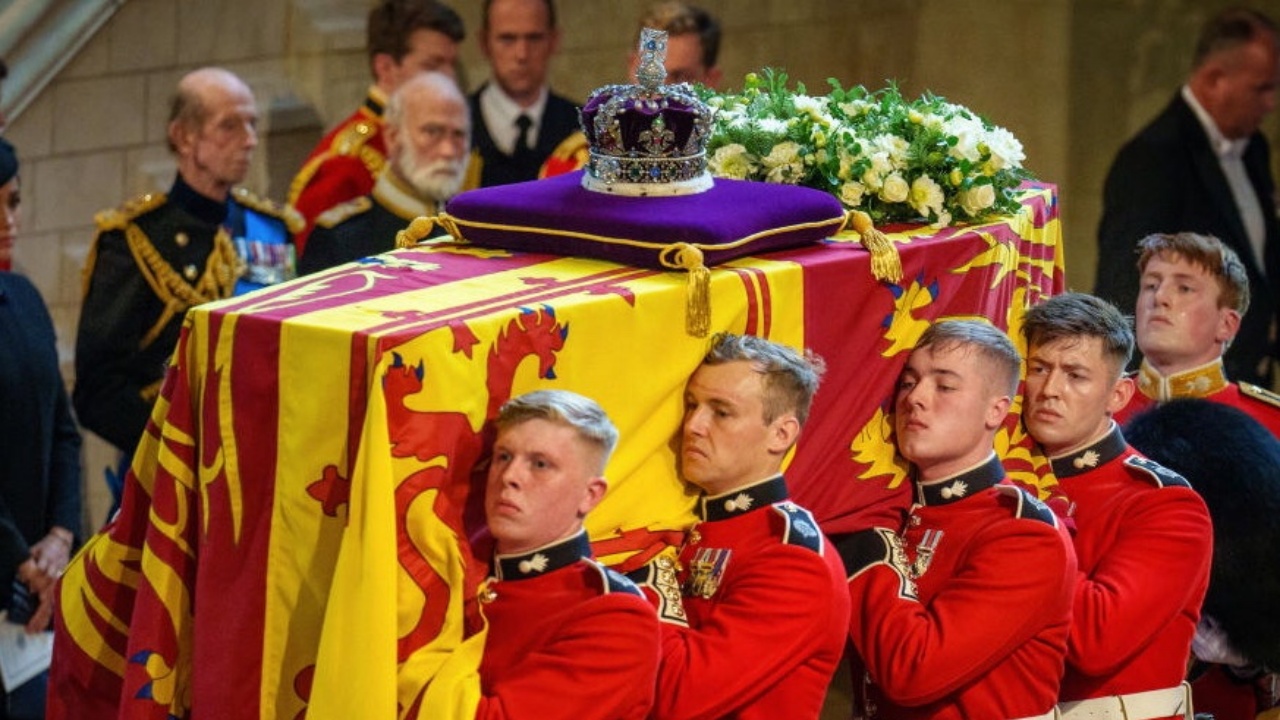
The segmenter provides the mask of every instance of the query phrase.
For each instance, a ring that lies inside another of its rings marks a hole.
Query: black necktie
[[[526,115],[522,114],[516,118],[516,125],[519,130],[515,145],[514,155],[524,155],[531,151],[529,140],[529,131],[532,124],[531,118]]]

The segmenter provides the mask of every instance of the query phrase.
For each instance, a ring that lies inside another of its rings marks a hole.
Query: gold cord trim
[[[606,244],[646,248],[661,252],[676,245],[672,243],[634,240],[552,228],[540,228],[465,220],[454,217],[450,220],[458,229],[467,228],[498,230],[516,233],[546,235],[577,238]],[[704,252],[734,249],[761,239],[797,230],[829,228],[833,231],[838,231],[845,223],[845,216],[825,220],[771,228],[727,243],[711,245],[702,243],[681,243],[677,245],[688,245]]]
[[[429,236],[436,226],[443,228],[455,241],[466,242],[460,234],[454,218],[442,212],[433,216],[420,216],[411,221],[407,227],[396,234],[396,248],[401,249],[413,247]]]
[[[237,254],[228,232],[220,227],[214,237],[214,247],[207,260],[204,272],[193,287],[163,258],[143,231],[135,224],[130,224],[125,230],[126,242],[141,273],[157,297],[166,306],[160,316],[140,342],[140,349],[148,347],[159,335],[174,316],[182,313],[192,306],[228,297],[232,294],[237,280],[244,271],[244,264]]]

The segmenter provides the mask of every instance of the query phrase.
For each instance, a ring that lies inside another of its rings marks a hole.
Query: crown
[[[609,85],[594,90],[581,110],[581,124],[589,145],[589,159],[581,182],[589,190],[628,196],[681,195],[703,192],[714,184],[707,170],[705,147],[710,134],[713,115],[711,109],[699,99],[689,84],[664,85],[667,32],[643,28],[639,44],[641,61],[637,73],[638,85]]]

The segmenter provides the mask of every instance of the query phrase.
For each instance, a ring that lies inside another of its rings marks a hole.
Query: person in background
[[[222,68],[197,69],[181,78],[171,105],[168,133],[169,147],[177,157],[177,173],[169,193],[150,193],[95,216],[98,230],[83,271],[84,292],[76,344],[76,380],[72,398],[80,423],[129,456],[140,440],[180,333],[184,312],[191,306],[259,288],[293,277],[294,263],[290,233],[302,225],[297,213],[262,199],[237,185],[246,177],[257,141],[257,108],[251,89],[239,77]]]
[[[677,564],[663,555],[632,574],[658,609],[662,625],[662,658],[653,718],[660,720],[708,717],[817,719],[830,681],[843,653],[850,606],[840,559],[809,511],[791,502],[781,467],[805,423],[824,365],[818,357],[758,337],[725,333],[715,336],[702,362],[687,381],[679,446],[681,476],[701,490],[696,509],[700,519],[689,531]]]
[[[1105,300],[1076,292],[1050,297],[1028,311],[1022,328],[1028,342],[1023,417],[1027,430],[1049,458],[1054,475],[1071,503],[1075,529],[1073,540],[1079,566],[1060,707],[1066,717],[1100,717],[1128,713],[1128,717],[1183,718],[1193,705],[1183,680],[1191,644],[1209,581],[1214,531],[1205,503],[1184,478],[1141,455],[1130,446],[1112,416],[1126,404],[1133,392],[1133,380],[1123,374],[1135,344],[1127,318]]]
[[[0,103],[3,103],[3,82],[7,79],[9,72],[7,64],[0,58]],[[2,135],[7,127],[7,116],[4,111],[3,105],[0,105],[0,135]]]
[[[1273,20],[1255,10],[1233,8],[1214,16],[1202,28],[1189,78],[1164,111],[1119,150],[1106,179],[1098,238],[1098,269],[1093,292],[1121,308],[1132,308],[1139,292],[1139,278],[1131,259],[1135,242],[1152,233],[1192,232],[1216,236],[1239,256],[1254,292],[1250,311],[1242,317],[1235,341],[1224,359],[1227,373],[1235,379],[1270,387],[1275,373],[1277,312],[1280,308],[1280,233],[1269,145],[1258,129],[1265,116],[1274,109],[1280,84],[1280,35]]]
[[[652,28],[668,32],[665,62],[668,84],[695,83],[714,89],[718,88],[722,75],[717,63],[721,38],[721,27],[716,18],[702,8],[679,1],[666,1],[652,4],[640,21],[639,28]],[[628,76],[634,79],[640,60],[639,54],[633,50],[630,56]]]
[[[0,608],[6,610],[8,623],[22,623],[29,634],[49,629],[52,619],[55,583],[68,562],[81,531],[80,434],[73,419],[60,370],[52,320],[37,289],[26,277],[6,271],[0,273]],[[18,157],[12,145],[0,138],[0,253],[7,257],[19,232],[20,189]],[[0,689],[0,718],[16,720],[44,718],[47,668],[15,689]]]
[[[1246,382],[1230,382],[1223,358],[1239,331],[1252,301],[1248,273],[1237,253],[1212,236],[1193,233],[1154,234],[1139,241],[1141,289],[1135,305],[1137,347],[1145,354],[1137,374],[1137,392],[1115,417],[1120,424],[1156,404],[1176,398],[1199,397],[1238,407],[1280,437],[1280,395]]]
[[[403,83],[421,72],[432,71],[457,77],[458,46],[465,38],[465,27],[460,17],[451,7],[433,0],[381,0],[369,12],[366,26],[367,38],[366,45],[373,82],[362,105],[325,135],[312,151],[291,183],[288,200],[302,215],[306,224],[295,240],[299,254],[303,255],[317,217],[334,206],[370,193],[387,162],[384,110],[389,97]]]
[[[1018,384],[1022,359],[1004,332],[984,322],[953,320],[932,324],[921,336],[900,374],[894,404],[894,432],[898,453],[908,461],[916,498],[904,528],[868,528],[835,540],[847,569],[852,608],[850,638],[857,653],[852,666],[865,668],[865,680],[854,684],[860,710],[877,718],[1053,718],[1066,654],[1077,563],[1066,529],[1048,507],[1008,480],[992,443],[1007,414]]]
[[[473,131],[472,172],[481,188],[531,180],[576,169],[586,162],[586,141],[580,129],[577,104],[548,90],[549,62],[559,48],[560,37],[554,0],[484,0],[480,45],[490,67],[490,79],[470,96]]]
[[[332,208],[317,218],[316,227],[298,265],[301,275],[393,249],[397,233],[418,216],[434,216],[443,209],[443,203],[458,192],[463,182],[470,143],[470,127],[467,100],[451,77],[437,72],[424,72],[403,83],[391,96],[383,123],[389,160],[370,193]]]
[[[634,582],[594,561],[582,521],[604,496],[608,485],[602,474],[619,434],[598,403],[568,391],[542,390],[516,397],[503,405],[495,421],[497,433],[488,471],[484,506],[489,531],[496,543],[491,576],[478,593],[489,626],[479,670],[481,693],[476,719],[493,720],[519,717],[574,720],[640,720],[648,716],[654,697],[659,654],[659,634],[657,617]]]

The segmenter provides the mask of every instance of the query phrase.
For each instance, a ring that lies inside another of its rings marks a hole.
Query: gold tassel
[[[876,280],[896,282],[902,281],[903,272],[900,257],[895,245],[889,237],[874,227],[871,217],[865,212],[858,210],[850,210],[845,224],[859,234],[862,245],[871,253],[871,271]]]
[[[710,270],[705,266],[703,252],[695,246],[685,243],[678,243],[665,249],[659,258],[664,267],[686,270],[688,274],[686,293],[686,333],[693,337],[704,338],[709,334],[711,321],[710,292]]]
[[[433,216],[421,216],[416,218],[404,229],[398,232],[396,236],[396,249],[402,249],[413,247],[429,236],[436,226],[440,227],[456,241],[465,242],[454,219],[446,213],[442,212]]]

